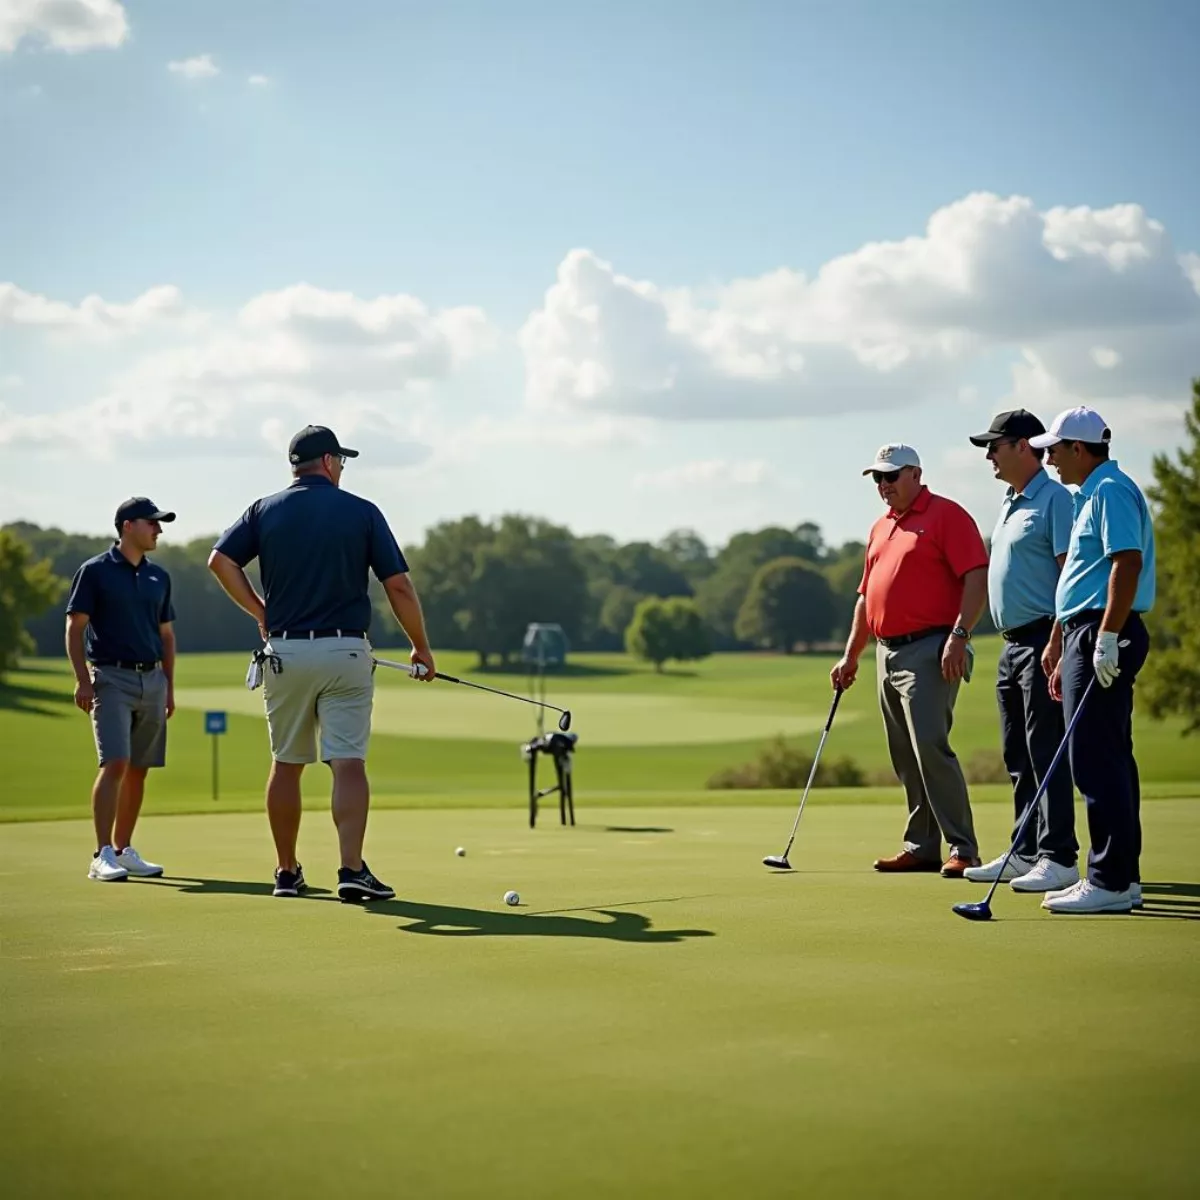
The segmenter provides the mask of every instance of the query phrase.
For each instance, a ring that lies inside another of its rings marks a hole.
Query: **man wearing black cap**
[[[128,876],[160,876],[164,867],[144,861],[130,843],[142,803],[147,771],[165,764],[166,722],[173,713],[175,644],[170,579],[165,570],[145,557],[156,546],[163,522],[175,521],[175,513],[162,511],[146,497],[133,497],[119,506],[114,520],[119,539],[111,549],[85,562],[74,575],[67,606],[66,648],[76,679],[75,704],[91,715],[100,768],[91,794],[97,847],[88,872],[91,879],[106,882],[124,881]]]
[[[373,610],[368,591],[369,572],[381,581],[393,611],[412,644],[411,660],[430,681],[436,672],[420,605],[404,558],[382,514],[374,504],[339,488],[345,461],[359,453],[341,445],[330,428],[309,425],[294,436],[288,448],[293,480],[290,487],[255,502],[218,540],[207,564],[231,598],[257,621],[272,668],[265,675],[265,704],[273,762],[267,786],[267,810],[278,857],[274,895],[295,897],[307,886],[295,853],[301,816],[300,778],[305,765],[321,759],[332,772],[332,807],[341,856],[337,891],[344,901],[390,899],[396,893],[372,874],[362,856],[369,804],[369,786],[365,768],[374,690],[372,647],[366,638]],[[257,557],[265,596],[260,597],[246,578],[244,567]]]
[[[1042,464],[1045,451],[1033,448],[1028,440],[1046,432],[1037,416],[1021,408],[998,414],[987,431],[969,438],[972,444],[985,449],[995,477],[1008,485],[992,537],[988,582],[991,617],[1004,640],[998,666],[997,687],[1004,760],[1013,783],[1015,815],[1014,836],[1065,735],[1062,707],[1052,696],[1041,662],[1048,643],[1062,641],[1055,629],[1055,593],[1070,539],[1073,511],[1072,496],[1062,484],[1050,478]],[[1015,892],[1041,893],[1073,885],[1078,879],[1073,786],[1065,757],[1048,783],[1035,820],[1031,818],[1003,873]],[[1005,855],[964,873],[974,882],[992,882],[1000,875]]]

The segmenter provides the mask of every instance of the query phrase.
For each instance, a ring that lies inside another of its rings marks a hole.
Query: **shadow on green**
[[[61,689],[37,687],[26,684],[0,683],[0,709],[43,716],[60,717],[66,716],[74,706],[72,694]]]

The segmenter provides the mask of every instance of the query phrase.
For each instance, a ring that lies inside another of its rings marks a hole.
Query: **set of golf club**
[[[985,898],[981,901],[955,904],[951,911],[965,919],[976,921],[990,920],[992,916],[991,900],[1011,858],[1022,839],[1032,815],[1038,808],[1049,782],[1069,744],[1070,738],[1095,683],[1094,677],[1089,683],[1069,723],[1048,770],[1023,814],[1008,851]],[[817,772],[820,757],[832,725],[843,691],[839,686],[835,691],[829,714],[823,729],[791,832],[783,854],[766,856],[762,863],[769,868],[784,871],[792,870],[789,858],[808,796]]]

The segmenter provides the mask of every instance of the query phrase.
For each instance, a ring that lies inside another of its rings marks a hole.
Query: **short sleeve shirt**
[[[136,567],[114,545],[110,550],[86,561],[74,575],[67,603],[66,613],[84,613],[89,618],[84,641],[86,657],[92,663],[124,661],[137,662],[155,662],[163,657],[161,625],[174,621],[170,576],[162,567],[144,557]]]
[[[858,591],[865,598],[867,623],[876,638],[896,637],[930,628],[953,626],[960,612],[964,577],[970,571],[987,565],[987,550],[974,519],[960,505],[923,487],[913,505],[901,515],[891,510],[874,523],[869,536],[863,575]]]
[[[1008,487],[992,537],[989,576],[989,606],[993,621],[999,631],[1016,629],[1042,618],[1052,618],[1055,612],[1055,594],[1059,575],[1058,556],[1067,553],[1073,518],[1073,500],[1070,492],[1041,468],[1019,493]]]
[[[373,608],[368,591],[370,572],[382,581],[409,569],[381,511],[372,503],[338,487],[321,475],[300,476],[287,489],[254,502],[218,540],[214,548],[242,566],[259,559],[269,630],[294,633],[330,629],[368,631]]]
[[[1152,518],[1145,498],[1135,482],[1119,469],[1115,460],[1108,460],[1096,467],[1076,492],[1074,498],[1074,518],[1067,555],[1057,589],[1056,614],[1061,621],[1088,610],[1102,610],[1106,607],[1112,556],[1122,551],[1137,550],[1142,553],[1142,565],[1132,611],[1143,613],[1152,608],[1155,600],[1155,546]]]

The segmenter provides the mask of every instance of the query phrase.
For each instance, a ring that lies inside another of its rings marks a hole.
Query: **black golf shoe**
[[[364,860],[360,869],[356,871],[345,867],[338,868],[338,896],[345,902],[357,902],[392,899],[395,895],[394,890],[375,877]]]
[[[273,896],[278,897],[295,897],[306,891],[306,886],[301,865],[297,863],[295,872],[279,868],[275,870]]]

